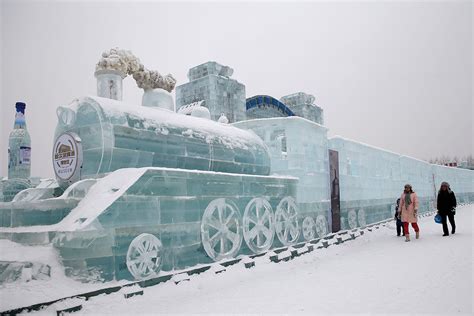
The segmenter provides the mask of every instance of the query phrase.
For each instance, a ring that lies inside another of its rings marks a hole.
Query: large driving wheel
[[[270,248],[273,242],[275,230],[272,209],[270,204],[265,198],[254,198],[247,204],[243,218],[243,236],[249,248],[256,254],[264,252]]]
[[[297,206],[293,198],[289,197],[284,197],[280,202],[277,207],[275,214],[275,230],[278,238],[283,245],[291,245],[297,241],[300,233],[298,222],[297,213]]]
[[[201,224],[201,235],[203,246],[209,257],[216,261],[227,258],[233,258],[238,252],[240,248],[242,240],[242,231],[240,219],[240,214],[236,205],[231,201],[225,198],[221,198],[212,201],[207,207],[204,213]]]

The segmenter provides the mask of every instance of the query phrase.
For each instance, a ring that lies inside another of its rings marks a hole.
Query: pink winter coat
[[[403,193],[400,198],[400,202],[399,211],[401,211],[401,222],[416,223],[417,219],[415,215],[415,209],[417,212],[419,205],[419,201],[417,196],[416,193],[411,193],[411,204],[406,207],[405,202],[405,193]]]

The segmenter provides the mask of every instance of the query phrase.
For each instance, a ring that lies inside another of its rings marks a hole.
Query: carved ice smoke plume
[[[136,56],[130,51],[117,48],[113,48],[108,51],[103,52],[101,58],[96,66],[96,73],[100,73],[109,70],[121,73],[123,78],[128,75],[133,76],[139,88],[146,90],[160,88],[170,92],[175,88],[176,81],[172,75],[170,74],[163,76],[156,70],[150,70],[144,67],[144,66]]]
[[[96,66],[96,72],[103,70],[114,70],[123,73],[124,77],[127,75],[132,75],[139,70],[143,66],[138,58],[130,51],[117,48],[113,48],[108,51],[103,52],[101,58]]]
[[[133,77],[136,81],[139,88],[146,90],[160,88],[170,92],[175,88],[176,82],[175,78],[170,74],[163,77],[158,71],[153,70],[149,70],[143,67],[138,71],[133,74]]]

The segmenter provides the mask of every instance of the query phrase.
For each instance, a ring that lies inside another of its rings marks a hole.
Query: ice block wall
[[[474,201],[474,172],[473,170],[458,168],[444,166],[438,165],[432,165],[432,169],[434,181],[436,192],[439,191],[441,183],[445,181],[449,183],[452,190],[455,192],[458,203],[468,203]]]
[[[68,132],[77,134],[82,141],[83,161],[81,179],[107,173],[121,168],[155,166],[174,168],[216,171],[234,173],[267,175],[270,171],[270,160],[266,146],[260,138],[251,132],[209,120],[177,114],[168,110],[126,105],[118,101],[97,97],[88,97],[75,101],[70,106],[58,109],[58,123],[54,138]]]
[[[453,190],[462,201],[472,201],[474,171],[432,165],[426,162],[355,141],[337,136],[329,139],[329,148],[338,151],[339,155],[340,194],[341,200],[341,225],[346,229],[385,219],[393,216],[396,199],[401,196],[404,184],[410,183],[420,199],[420,213],[426,212],[436,208],[436,194],[442,181],[451,181]]]

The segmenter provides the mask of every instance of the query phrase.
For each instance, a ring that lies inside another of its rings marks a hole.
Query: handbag
[[[434,221],[439,224],[443,223],[442,222],[442,218],[440,214],[436,214],[434,218]]]

